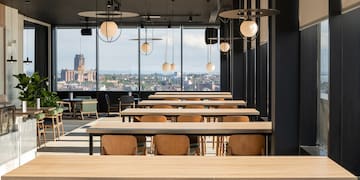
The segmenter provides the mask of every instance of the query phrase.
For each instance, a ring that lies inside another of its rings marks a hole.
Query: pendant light
[[[174,62],[174,44],[175,46],[174,40],[175,42],[174,37],[174,29],[172,29],[172,62],[170,66],[170,70],[173,71],[177,70],[176,69],[176,64]]]
[[[223,52],[228,52],[230,50],[230,46],[229,42],[224,41],[220,43],[220,51]]]
[[[14,57],[14,53],[15,55],[14,49],[15,43],[16,45],[16,40],[11,40],[7,43],[8,51],[9,55],[10,53],[10,58],[5,61],[12,63],[17,62],[16,58],[15,60]],[[13,13],[10,13],[10,22],[13,23]],[[7,31],[12,31],[12,29],[7,29],[9,30]],[[11,28],[13,27],[12,23],[11,25]]]
[[[252,20],[248,19],[250,20],[245,20],[241,23],[240,27],[240,31],[243,36],[249,38],[256,36],[258,31],[258,26],[256,22]]]
[[[171,66],[167,61],[167,54],[168,44],[169,34],[167,29],[167,36],[165,50],[165,61],[162,65],[162,68],[163,72],[167,72],[171,70]]]
[[[208,73],[213,72],[215,70],[215,66],[211,61],[211,46],[213,45],[209,44],[211,45],[207,45],[209,46],[208,51],[208,61],[206,65],[206,69]]]
[[[109,43],[116,41],[120,37],[121,33],[116,23],[112,18],[113,11],[119,11],[119,4],[114,5],[114,0],[109,0],[107,1],[106,10],[106,20],[101,23],[99,31],[100,31],[99,36],[102,41]]]

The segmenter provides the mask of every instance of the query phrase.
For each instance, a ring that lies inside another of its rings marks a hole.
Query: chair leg
[[[98,116],[98,112],[96,112],[96,119],[100,118]]]
[[[81,113],[81,119],[84,120],[84,116],[82,112]]]

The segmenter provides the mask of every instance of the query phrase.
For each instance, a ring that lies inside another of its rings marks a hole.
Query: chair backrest
[[[129,104],[134,103],[134,97],[132,96],[125,95],[120,97],[121,104]]]
[[[190,144],[189,139],[187,136],[183,135],[156,135],[154,136],[155,150],[155,154],[160,155],[187,155],[189,152],[189,148]]]
[[[263,155],[265,151],[265,137],[262,135],[234,135],[230,136],[228,145],[227,150],[227,154],[230,155]]]
[[[239,107],[236,105],[218,105],[217,108],[221,108],[230,109],[236,109]]]
[[[152,108],[157,108],[164,109],[171,108],[169,109],[175,108],[173,106],[169,105],[153,105]]]
[[[177,101],[179,100],[179,98],[171,97],[166,97],[168,98],[164,98],[164,100]]]
[[[185,108],[192,109],[203,109],[206,108],[202,105],[186,105]]]
[[[224,98],[210,98],[207,100],[218,101],[224,101]]]
[[[199,115],[191,115],[187,116],[183,115],[181,115],[177,117],[177,122],[201,122],[203,121],[203,117]]]
[[[127,135],[103,135],[101,138],[101,154],[104,155],[136,155],[137,151],[137,140],[135,136]]]
[[[141,117],[139,121],[142,122],[166,122],[167,120],[168,119],[164,116],[149,116],[145,115]]]
[[[224,116],[222,119],[223,122],[249,122],[250,120],[248,116]]]
[[[202,98],[197,98],[193,97],[195,98],[184,98],[184,100],[193,101],[200,101],[201,99]]]

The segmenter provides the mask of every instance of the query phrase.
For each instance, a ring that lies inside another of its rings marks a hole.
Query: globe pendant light
[[[149,54],[151,52],[152,48],[150,44],[146,41],[141,45],[141,51],[145,54]]]
[[[243,36],[248,37],[253,37],[257,34],[258,30],[258,26],[256,22],[251,20],[245,20],[241,23],[240,27],[240,31]]]
[[[230,44],[227,42],[221,42],[220,45],[220,51],[223,52],[228,52],[230,49]]]
[[[209,46],[208,55],[208,63],[206,65],[206,69],[208,73],[213,72],[215,70],[215,66],[211,61],[211,46],[213,45],[209,44],[211,45],[207,45]]]
[[[102,23],[100,27],[100,32],[105,38],[109,40],[109,39],[113,39],[117,33],[118,32],[118,28],[117,24],[113,21],[106,21],[102,22]]]
[[[167,72],[171,70],[171,66],[167,61],[167,56],[168,42],[168,38],[169,40],[168,34],[169,34],[167,30],[167,36],[165,50],[165,61],[162,66],[162,68],[163,72]]]
[[[150,54],[152,52],[152,48],[150,42],[149,44],[147,34],[147,29],[145,26],[145,41],[141,46],[141,51],[146,55]]]
[[[172,62],[170,66],[170,70],[173,71],[177,70],[176,69],[176,64],[174,62],[174,29],[172,29]]]

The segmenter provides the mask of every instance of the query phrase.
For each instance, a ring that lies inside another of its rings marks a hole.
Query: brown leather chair
[[[265,152],[265,137],[262,135],[234,135],[230,136],[229,141],[227,148],[227,155],[263,155]]]
[[[167,122],[167,118],[164,116],[152,116],[144,115],[146,116],[142,116],[139,121],[142,122]],[[146,137],[144,136],[136,136],[137,141],[139,145],[138,147],[140,152],[141,151],[145,153],[143,154],[146,154]],[[152,152],[154,148],[154,146],[153,137],[152,139],[151,137],[151,146],[150,148]]]
[[[151,107],[153,108],[164,109],[168,108],[172,109],[170,108],[175,108],[173,106],[169,105],[155,105]]]
[[[217,145],[216,150],[216,154],[219,155],[223,155],[225,150],[225,145],[227,141],[228,137],[224,136],[219,136],[221,137],[217,137],[217,141],[216,143]],[[222,119],[223,122],[249,122],[250,120],[248,116],[224,116]]]
[[[239,107],[236,105],[219,105],[215,108],[231,109],[236,109]]]
[[[135,136],[127,135],[103,135],[101,138],[101,155],[136,155],[137,153],[137,140]]]
[[[194,152],[192,151],[195,150],[195,154],[200,155],[204,155],[205,153],[206,146],[205,145],[205,136],[188,136],[190,141],[190,152]],[[191,115],[189,116],[181,115],[177,117],[177,122],[203,122],[203,117],[199,115]],[[199,145],[200,142],[200,147]]]
[[[140,119],[140,122],[166,122],[167,120],[168,119],[164,116],[152,116],[144,115],[146,116],[142,116]]]
[[[180,98],[171,97],[167,97],[169,98],[164,98],[164,100],[174,101],[178,101],[179,99]]]
[[[187,136],[183,135],[156,135],[154,136],[155,150],[155,154],[158,155],[188,155],[189,151],[190,144],[189,139]]]
[[[205,108],[204,105],[186,105],[185,108],[194,109],[204,109]]]
[[[202,99],[200,98],[192,97],[194,98],[184,98],[184,100],[191,101],[200,101]]]

